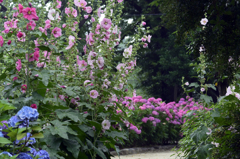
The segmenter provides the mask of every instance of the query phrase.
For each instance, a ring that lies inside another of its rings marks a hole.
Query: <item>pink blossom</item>
[[[62,35],[62,31],[61,28],[56,27],[52,30],[52,34],[53,34],[55,38],[60,37]]]
[[[150,44],[151,41],[151,37],[153,36],[149,35],[148,35],[147,39]]]
[[[61,100],[65,100],[65,96],[63,95],[59,95],[59,97]]]
[[[27,24],[26,29],[29,30],[34,30],[34,29],[36,25],[37,24],[33,21],[31,21]]]
[[[35,61],[39,61],[39,56],[40,58],[39,53],[39,51],[35,51],[34,54],[34,59]]]
[[[69,37],[69,44],[67,48],[66,47],[67,50],[71,48],[75,43],[75,37],[71,35]]]
[[[17,62],[16,61],[17,66],[16,67],[17,71],[20,71],[22,67],[21,60],[19,58]]]
[[[143,21],[142,24],[142,26],[145,26],[146,24],[147,23]]]
[[[37,67],[41,68],[46,67],[46,63],[44,62],[40,62],[42,63],[37,63]]]
[[[13,24],[12,21],[8,21],[4,22],[4,27],[5,29],[9,29],[13,28]]]
[[[61,8],[61,6],[62,2],[58,0],[57,0],[58,6],[57,4],[56,8]]]
[[[152,111],[152,114],[154,115],[158,115],[160,114],[156,111]]]
[[[23,34],[22,32],[18,32],[17,36],[19,41],[24,42],[25,40],[26,35],[23,31]]]
[[[66,24],[63,24],[62,27],[65,28],[66,26]]]
[[[46,36],[47,34],[47,30],[41,27],[39,27],[39,29],[43,34],[44,32]]]
[[[30,8],[28,7],[22,10],[23,17],[29,20],[29,21],[34,19],[38,18],[38,17],[36,13],[36,8]]]
[[[98,60],[95,62],[98,64],[99,68],[102,68],[104,65],[104,61],[103,57],[98,57]]]
[[[19,9],[19,13],[22,13],[23,10],[23,6],[20,4],[18,4]]]
[[[84,15],[84,18],[87,19],[88,19],[89,15]]]
[[[72,15],[75,17],[77,17],[77,10],[73,8],[72,9]]]
[[[135,131],[137,134],[141,134],[141,130],[136,129]]]
[[[124,0],[118,0],[118,3],[120,3]]]
[[[76,31],[77,26],[78,22],[76,20],[73,24],[73,25],[72,29],[71,27],[72,31]]]
[[[87,6],[89,7],[85,7],[87,13],[91,13],[92,11],[92,10],[91,6]]]
[[[103,10],[101,10],[101,7],[99,7],[97,13],[98,17],[100,18],[101,17],[101,13],[103,13]]]
[[[48,13],[48,18],[51,20],[55,20],[60,18],[59,13],[54,9],[50,9]]]
[[[3,47],[4,41],[4,40],[2,36],[0,36],[0,46]]]
[[[91,90],[90,93],[90,97],[95,98],[97,98],[99,95],[97,91],[95,90]]]
[[[122,71],[124,69],[125,65],[126,64],[121,63],[117,65],[116,69],[120,71]]]
[[[146,117],[144,117],[143,119],[142,117],[142,122],[147,123],[148,120],[150,120]]]
[[[7,43],[9,46],[11,44],[11,40],[10,39]]]
[[[45,26],[44,29],[49,29],[51,26],[51,22],[48,18],[45,22]]]
[[[95,22],[95,18],[93,16],[91,19],[92,22]]]
[[[22,93],[25,93],[27,89],[27,85],[25,84],[21,86],[21,89]]]
[[[151,121],[154,121],[155,118],[153,117],[149,117],[150,122]]]
[[[101,27],[107,30],[110,28],[112,23],[110,19],[104,18],[101,23]]]
[[[13,79],[13,81],[17,80],[18,78],[16,75]]]
[[[143,48],[147,48],[148,44],[146,43],[144,43]]]
[[[26,60],[28,60],[30,62],[34,61],[34,53],[30,53],[32,54],[26,54]]]
[[[34,109],[37,109],[37,105],[35,104],[31,104],[31,106],[30,107]]]
[[[78,7],[80,7],[84,8],[87,4],[88,3],[84,0],[74,0],[74,4]]]
[[[79,65],[79,70],[81,71],[85,71],[86,70],[87,62],[83,60],[77,60],[77,64]]]

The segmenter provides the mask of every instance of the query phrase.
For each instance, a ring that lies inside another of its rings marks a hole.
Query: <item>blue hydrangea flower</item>
[[[48,152],[44,150],[41,150],[37,152],[36,156],[37,156],[41,157],[37,159],[50,159]]]
[[[33,159],[29,154],[25,153],[20,153],[17,158],[18,159]]]
[[[33,121],[37,119],[39,115],[39,112],[38,114],[37,109],[34,109],[30,107],[26,106],[25,106],[19,111],[18,111],[17,115],[19,119],[23,121],[24,120],[29,119],[27,120]]]
[[[15,141],[15,144],[19,144],[20,143],[20,141],[25,141],[26,139],[27,138],[28,141],[26,145],[27,147],[29,144],[32,145],[36,143],[36,141],[35,138],[31,138],[31,133],[27,133],[27,135],[24,137],[22,139],[18,140]],[[22,142],[21,144],[23,144]],[[30,138],[30,139],[29,138]],[[29,140],[28,139],[29,139]]]
[[[12,157],[12,156],[9,152],[3,151],[5,152],[0,153],[0,156],[2,156],[5,155],[3,156],[9,155],[7,156]]]
[[[0,130],[0,137],[4,137],[4,135]]]
[[[37,153],[37,151],[33,148],[29,147],[31,150],[28,152],[30,153],[35,157]]]
[[[8,126],[11,127],[15,127],[17,122],[18,122],[22,121],[16,116],[14,116],[10,118],[8,122]]]

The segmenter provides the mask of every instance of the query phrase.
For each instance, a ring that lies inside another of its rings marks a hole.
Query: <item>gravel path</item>
[[[137,154],[125,155],[120,156],[120,159],[175,159],[175,156],[170,157],[173,153],[174,155],[174,151],[162,151],[158,152],[150,152]],[[119,159],[119,158],[117,155],[116,157],[112,157],[111,159]]]

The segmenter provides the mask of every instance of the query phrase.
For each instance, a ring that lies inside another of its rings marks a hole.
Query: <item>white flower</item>
[[[55,20],[59,18],[59,13],[54,9],[50,9],[48,13],[48,18],[51,20]]]
[[[105,120],[102,122],[102,126],[104,130],[106,130],[110,129],[111,123],[110,124],[109,120]]]
[[[205,26],[208,22],[208,19],[206,18],[202,18],[204,19],[201,19],[200,23]]]
[[[201,91],[204,92],[205,90],[205,88],[201,88]]]
[[[184,84],[188,86],[189,84],[189,82],[187,82]]]
[[[212,132],[213,131],[209,128],[207,129],[210,131],[205,133],[208,135],[210,135]]]

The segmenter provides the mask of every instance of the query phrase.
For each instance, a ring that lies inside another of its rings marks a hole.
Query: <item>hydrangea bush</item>
[[[18,111],[16,115],[11,117],[8,121],[5,120],[1,121],[0,132],[0,150],[3,150],[0,154],[0,158],[6,158],[29,159],[37,158],[42,159],[50,159],[48,152],[44,150],[39,150],[37,151],[38,148],[34,148],[34,144],[36,143],[36,139],[44,137],[42,136],[44,135],[40,132],[42,129],[40,125],[40,122],[36,122],[39,116],[39,114],[36,109],[27,106],[23,106],[21,110]],[[1,101],[1,109],[9,110],[14,109],[16,108],[7,103],[2,103]],[[1,116],[2,115],[6,114],[6,112],[1,112]]]

